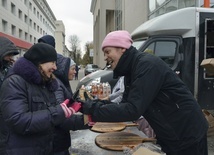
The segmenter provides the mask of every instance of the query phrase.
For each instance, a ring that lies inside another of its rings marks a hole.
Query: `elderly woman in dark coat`
[[[55,50],[52,46],[42,43],[34,45],[25,53],[23,57],[16,61],[10,74],[3,82],[0,95],[0,155],[21,155],[25,154],[32,155],[48,155],[53,154],[53,136],[55,127],[71,116],[73,109],[67,107],[65,103],[57,104],[54,91],[58,89],[58,81],[54,78],[53,73],[57,68],[56,66],[57,54]]]
[[[88,129],[88,125],[84,125],[83,115],[73,115],[69,118],[61,125],[56,127],[55,133],[54,144],[54,155],[69,155],[69,151],[68,150],[71,145],[71,141],[70,134],[69,130],[73,130]],[[57,102],[60,103],[66,99],[71,99],[73,95],[73,93],[71,89],[69,81],[72,80],[75,76],[76,71],[75,70],[75,62],[71,59],[58,54],[57,57],[57,68],[58,68],[54,73],[57,78],[58,82],[60,83],[59,87],[55,93],[56,95]]]

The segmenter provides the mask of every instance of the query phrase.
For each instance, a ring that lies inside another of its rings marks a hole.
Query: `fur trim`
[[[41,85],[43,84],[42,77],[37,67],[31,62],[23,57],[20,57],[15,63],[13,67],[13,72],[18,75],[22,77],[24,79],[30,83],[32,83],[36,84]],[[58,89],[58,83],[56,79],[53,79],[52,81],[46,84],[46,86],[50,91],[54,91]]]

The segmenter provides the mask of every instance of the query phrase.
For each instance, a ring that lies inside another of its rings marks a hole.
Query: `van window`
[[[143,51],[145,52],[149,52],[147,53],[153,54],[159,57],[164,61],[171,67],[173,65],[175,58],[176,48],[177,44],[175,42],[171,41],[155,41],[157,42],[153,42]]]
[[[136,40],[138,41],[134,41],[132,45],[133,46],[137,49],[139,50],[140,46],[141,48],[143,44],[144,44],[145,40]]]

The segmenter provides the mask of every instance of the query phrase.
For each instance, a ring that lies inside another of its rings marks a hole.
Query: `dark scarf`
[[[140,53],[135,47],[131,46],[130,48],[126,50],[119,60],[117,65],[113,72],[115,74],[113,75],[115,79],[116,78],[117,78],[121,76],[126,76],[131,74],[132,68],[134,66],[132,66],[134,62],[134,60],[133,60],[137,52],[138,53],[140,54]]]

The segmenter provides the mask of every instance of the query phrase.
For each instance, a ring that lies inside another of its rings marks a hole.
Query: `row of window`
[[[153,18],[166,13],[169,12],[179,9],[187,7],[193,7],[195,6],[200,7],[204,5],[204,4],[203,0],[149,0],[149,19]],[[214,3],[214,0],[210,0],[210,6],[212,7]]]
[[[37,16],[38,19],[42,22],[43,22],[43,24],[51,30],[52,30],[51,26],[48,23],[45,19],[45,18],[42,17],[42,13],[41,15],[38,10],[37,12],[35,7],[33,7],[33,12],[35,16]],[[23,20],[23,15],[24,17],[24,21],[25,23],[30,25],[32,28],[32,19],[31,19],[27,16],[29,15],[24,14],[24,16],[22,10],[18,9],[18,18],[21,20]],[[15,4],[11,2],[10,9],[11,7],[11,13],[15,15],[16,17],[17,11],[16,13],[16,8]],[[7,4],[7,0],[2,0],[2,5],[6,10],[8,6]],[[29,2],[29,9],[32,10],[32,4],[33,3]],[[36,23],[34,23],[34,30],[36,30]],[[27,7],[28,7],[27,4],[27,0],[24,1],[24,2]],[[28,17],[29,18],[29,22],[28,19]],[[37,31],[38,33],[38,28]]]
[[[8,10],[9,5],[10,6],[10,10],[9,11],[14,15],[14,19],[17,16],[20,21],[24,21],[27,26],[30,27],[38,33],[42,35],[48,34],[43,29],[43,28],[38,25],[41,23],[36,23],[36,21],[33,21],[27,14],[23,13],[23,11],[15,5],[15,2],[11,2],[8,0],[1,0],[2,3],[1,4],[4,9]],[[9,21],[7,21],[6,17],[3,17],[2,20],[2,31],[6,33],[11,33],[13,36],[18,37],[27,41],[31,41],[29,42],[34,43],[37,41],[35,37],[34,37],[30,34],[19,28],[14,24],[12,22],[10,25]],[[36,6],[35,8],[32,3],[28,0],[24,0],[24,3],[27,8],[32,11],[35,16],[36,17],[44,24],[41,26],[45,26],[45,29],[49,30],[53,32],[54,31],[39,11],[36,10]],[[40,1],[40,4],[43,9],[44,12],[46,7],[47,6],[42,5]],[[32,30],[28,28],[28,30],[26,31]],[[46,12],[49,12],[47,9]],[[30,12],[27,13],[30,14]],[[49,17],[51,17],[50,15]]]
[[[27,41],[30,41],[32,43],[36,43],[37,41],[36,37],[33,37],[30,33],[29,35],[26,31],[25,33],[22,29],[19,29],[14,25],[13,24],[9,25],[7,21],[3,20],[2,21],[2,28],[3,32],[8,32],[10,28],[11,30],[11,35],[15,36],[21,39],[23,39]],[[42,35],[43,35],[47,34],[43,31]]]

